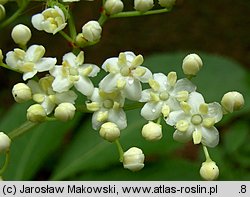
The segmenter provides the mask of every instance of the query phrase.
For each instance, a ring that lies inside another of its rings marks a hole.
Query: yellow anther
[[[186,132],[189,126],[189,125],[188,121],[184,120],[180,120],[175,124],[177,125],[175,125],[177,130],[182,132]]]
[[[180,102],[183,101],[187,101],[188,99],[189,94],[188,91],[179,91],[177,94],[177,95],[176,99]]]
[[[168,82],[170,86],[174,86],[175,85],[177,80],[177,76],[176,72],[170,72],[167,77]]]
[[[199,110],[201,114],[207,114],[208,112],[208,104],[204,103],[203,103],[199,106]]]
[[[195,130],[192,135],[193,139],[193,143],[195,144],[199,144],[201,142],[202,138],[202,134],[200,130]]]
[[[45,48],[44,47],[40,45],[41,46],[36,47],[36,48],[33,55],[33,62],[36,62],[42,58],[45,53]]]
[[[92,102],[90,103],[86,103],[86,106],[89,111],[94,111],[92,112],[97,111],[101,108],[100,107],[98,102]]]
[[[168,105],[164,104],[161,111],[164,117],[164,118],[168,117],[168,116],[170,112],[170,107]]]
[[[93,68],[90,64],[87,68],[83,69],[82,74],[84,76],[88,76],[93,70]]]
[[[100,122],[106,121],[108,117],[108,111],[102,112],[104,111],[100,111],[99,113],[98,111],[97,117],[97,121]]]
[[[21,70],[20,71],[24,72],[24,73],[33,71],[35,64],[32,62],[27,62],[25,63],[17,69]]]
[[[51,76],[52,77],[48,76],[50,77],[44,77],[39,80],[39,84],[43,91],[47,92],[49,88],[51,88],[52,83],[53,81],[53,77]]]
[[[155,91],[158,91],[160,89],[160,85],[159,84],[156,80],[152,79],[149,79],[149,84],[151,88]]]
[[[144,75],[146,73],[146,69],[141,67],[137,67],[135,70],[134,74],[135,72],[135,76],[136,75],[140,77]]]
[[[43,94],[34,94],[33,96],[33,100],[38,103],[42,103],[44,101],[45,97]]]
[[[50,95],[48,96],[50,100],[52,103],[56,103],[56,99],[55,95]]]
[[[181,103],[180,101],[180,105],[182,109],[185,113],[189,113],[191,109],[191,106],[186,102],[182,101]]]
[[[119,90],[123,89],[125,87],[126,83],[126,81],[122,79],[118,79],[117,82],[117,84],[116,85]]]
[[[144,60],[142,55],[137,55],[131,63],[130,69],[131,68],[132,69],[137,67],[141,65],[142,64]]]
[[[113,107],[114,110],[116,110],[120,109],[121,106],[120,105],[118,102],[114,102]]]
[[[156,94],[152,92],[150,92],[150,99],[152,102],[156,102],[160,101],[160,99],[158,95],[159,94]]]
[[[126,65],[126,61],[127,63],[125,52],[124,54],[123,52],[119,54],[118,60],[118,64],[121,65]]]
[[[25,51],[22,50],[17,48],[18,49],[14,49],[14,52],[15,54],[18,58],[23,60],[25,56]]]
[[[203,120],[203,126],[208,127],[206,128],[210,128],[214,126],[215,122],[215,118],[206,118],[204,119]]]
[[[114,66],[113,68],[109,63],[106,65],[106,69],[109,73],[113,73],[113,74],[117,72],[115,68],[114,70]]]
[[[84,52],[82,51],[77,55],[76,59],[76,63],[79,65],[83,64],[84,60]]]

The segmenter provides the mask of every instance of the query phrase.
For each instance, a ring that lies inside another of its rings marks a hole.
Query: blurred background
[[[236,90],[241,91],[246,99],[246,107],[242,111],[226,117],[218,126],[221,133],[221,142],[219,146],[211,150],[211,156],[217,163],[220,168],[221,175],[219,180],[250,180],[250,148],[249,119],[250,115],[248,101],[249,96],[250,40],[250,2],[246,0],[223,0],[217,1],[177,0],[176,5],[171,12],[158,15],[108,20],[105,24],[101,41],[96,45],[85,49],[85,62],[94,63],[100,65],[109,57],[116,56],[123,51],[132,51],[136,54],[142,54],[145,58],[145,64],[148,64],[153,71],[166,73],[171,70],[177,70],[181,77],[181,61],[189,53],[195,53],[200,54],[204,61],[204,67],[201,73],[194,81],[198,85],[198,90],[204,93],[209,102],[215,101],[219,102],[225,91]],[[90,121],[91,116],[87,114],[77,116],[76,120],[69,123],[44,124],[17,140],[13,144],[12,153],[12,160],[6,174],[7,179],[14,180],[202,180],[199,176],[199,169],[204,157],[201,152],[201,147],[189,143],[185,145],[175,142],[171,139],[173,128],[163,126],[168,131],[160,142],[152,143],[146,142],[140,135],[140,128],[147,122],[143,120],[134,122],[139,118],[139,112],[135,110],[128,112],[129,125],[121,139],[125,149],[132,145],[137,145],[145,149],[146,159],[145,169],[137,173],[132,173],[124,170],[118,160],[118,154],[114,145],[103,141],[91,128]],[[71,50],[70,44],[63,40],[60,34],[53,36],[33,29],[30,22],[30,16],[43,10],[44,4],[32,1],[26,10],[15,22],[4,29],[0,29],[0,47],[4,54],[16,47],[10,36],[11,30],[16,24],[21,23],[28,25],[31,29],[33,35],[30,44],[42,44],[46,49],[46,56],[57,57],[60,64],[63,55]],[[0,72],[0,106],[1,130],[9,131],[25,119],[25,111],[28,105],[13,106],[14,102],[11,93],[12,86],[21,80],[21,75],[2,68]],[[99,20],[101,1],[97,0],[92,2],[82,1],[70,6],[74,14],[78,33],[83,25],[90,20]],[[16,8],[15,2],[6,4],[7,15],[13,13]],[[133,5],[132,0],[125,0],[126,9],[131,9]],[[44,143],[47,148],[42,148]]]

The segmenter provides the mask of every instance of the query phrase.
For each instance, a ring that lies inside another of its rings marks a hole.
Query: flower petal
[[[55,103],[52,102],[49,97],[46,96],[44,102],[40,104],[42,105],[42,106],[45,110],[47,115],[51,113],[53,110],[55,106]]]
[[[158,82],[160,86],[160,91],[162,91],[167,90],[167,86],[169,85],[167,80],[167,76],[162,73],[155,73],[153,76],[154,80]]]
[[[205,103],[203,96],[200,93],[196,92],[191,92],[189,96],[189,98],[187,102],[191,107],[192,108],[191,110],[193,114],[199,113],[199,106],[204,103]]]
[[[107,72],[116,73],[120,71],[120,68],[118,64],[118,59],[117,57],[113,57],[108,59],[103,63],[102,68]]]
[[[190,122],[191,117],[190,115],[185,113],[184,111],[180,110],[176,111],[174,111],[170,112],[170,113],[167,119],[166,118],[166,123],[171,126],[173,126],[180,120],[185,120],[189,122]]]
[[[74,91],[70,90],[69,91],[55,94],[56,99],[55,102],[57,104],[63,103],[65,102],[74,104],[76,102],[73,102],[77,99],[77,95]]]
[[[160,117],[161,116],[161,112],[163,104],[163,102],[159,102],[155,103],[149,102],[150,103],[146,103],[141,110],[141,115],[147,120],[154,120]]]
[[[140,82],[139,80],[128,77],[127,79],[126,77],[126,85],[123,90],[123,93],[125,97],[131,100],[136,100],[136,101],[140,100],[142,91],[142,87]]]
[[[209,128],[203,127],[201,127],[202,137],[202,141],[201,141],[203,145],[210,147],[214,147],[218,145],[219,141],[219,134],[218,130],[214,127]]]
[[[79,75],[79,80],[77,82],[76,81],[74,85],[76,89],[84,95],[87,96],[91,96],[94,90],[94,86],[90,79],[86,77],[80,76]]]
[[[99,110],[95,112],[94,112],[92,116],[92,126],[94,130],[99,130],[101,126],[103,123],[104,122],[101,122],[97,121],[97,119],[98,113],[102,111],[103,110]]]
[[[99,84],[100,89],[104,91],[105,92],[109,93],[115,91],[117,88],[117,80],[121,78],[122,76],[119,74],[113,74],[111,73],[109,74],[102,79]]]
[[[100,69],[99,67],[93,64],[83,64],[79,70],[79,72],[80,74],[82,69],[83,70],[91,66],[92,70],[88,75],[90,77],[94,77],[99,73]]]
[[[52,84],[52,86],[53,90],[60,93],[66,91],[67,91],[73,86],[73,82],[72,84],[67,78],[61,77],[59,74],[54,80]]]
[[[209,103],[208,106],[208,114],[204,116],[212,117],[210,118],[215,118],[215,123],[219,122],[222,119],[223,115],[222,109],[220,104],[216,102],[212,103]]]
[[[36,63],[36,68],[38,72],[42,72],[47,71],[51,69],[55,66],[57,60],[55,59],[57,58],[41,58],[41,60]]]
[[[7,53],[6,56],[6,64],[12,68],[15,69],[17,68],[17,63],[19,60],[19,59],[15,54],[13,51],[11,51]]]
[[[174,93],[177,93],[181,91],[185,91],[192,92],[196,90],[196,87],[190,80],[186,79],[181,79],[177,81],[175,86],[174,89]]]
[[[192,127],[190,128],[185,132],[183,132],[176,130],[173,135],[173,139],[179,142],[184,143],[190,141],[192,138],[193,129]]]
[[[145,74],[141,76],[136,77],[143,83],[147,83],[148,82],[151,77],[152,79],[152,74],[150,70],[147,68],[142,66],[138,66],[138,68],[142,68],[146,70]]]
[[[30,88],[32,92],[32,94],[35,94],[40,93],[44,94],[43,90],[40,88],[39,83],[37,83],[37,82],[33,80],[29,80],[27,84]]]
[[[145,89],[147,90],[143,90],[141,95],[141,99],[138,101],[142,102],[146,102],[150,101],[150,93],[153,91],[150,89]]]
[[[40,13],[38,14],[37,14],[33,16],[32,17],[31,21],[33,26],[35,27],[33,28],[37,28],[36,29],[41,31],[42,29],[43,31],[43,26],[42,28],[41,24],[44,19],[44,16]]]
[[[76,56],[71,52],[68,53],[63,56],[63,61],[67,61],[71,67],[76,67]]]
[[[111,122],[116,123],[119,129],[121,129],[121,130],[126,128],[127,126],[127,121],[126,114],[122,109],[116,110],[112,109],[110,110],[109,111],[108,116],[108,120]]]
[[[35,70],[34,70],[33,71],[25,73],[23,73],[23,79],[24,81],[31,78],[36,75],[37,71]]]

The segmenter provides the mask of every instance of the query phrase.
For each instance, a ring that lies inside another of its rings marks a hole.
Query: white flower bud
[[[84,38],[90,42],[96,42],[100,40],[102,31],[102,27],[100,25],[97,21],[90,21],[86,23],[82,28],[82,34]]]
[[[104,138],[106,140],[110,142],[113,142],[120,137],[120,130],[116,124],[111,122],[107,122],[103,124],[102,124],[101,128],[99,132],[100,136]]]
[[[12,38],[16,44],[25,45],[26,45],[28,41],[29,41],[31,37],[31,33],[30,29],[26,26],[22,24],[17,24],[19,25],[16,25],[13,29],[11,34]]]
[[[215,162],[213,161],[205,161],[207,162],[203,162],[201,167],[200,170],[200,174],[203,179],[210,181],[217,179],[217,178],[219,175],[219,169]]]
[[[123,2],[120,0],[107,0],[104,5],[104,9],[106,10],[107,14],[112,15],[112,14],[116,14],[120,12],[122,12],[122,11],[124,7]]]
[[[31,105],[27,110],[27,118],[29,121],[37,123],[37,122],[41,122],[45,121],[46,117],[46,112],[44,108],[39,104],[33,104],[35,105]]]
[[[4,5],[4,4],[8,2],[8,0],[0,0],[0,4]]]
[[[184,74],[191,76],[195,76],[201,68],[203,65],[201,58],[196,54],[190,54],[186,56],[183,61],[182,67]]]
[[[145,12],[151,9],[154,5],[154,1],[152,0],[134,0],[134,6],[135,10],[142,12]]]
[[[225,94],[224,94],[223,98],[222,96],[221,104],[226,113],[232,113],[234,111],[238,110],[242,108],[244,104],[244,99],[243,95],[238,92],[234,91],[230,92],[229,92]]]
[[[59,120],[63,121],[67,121],[73,119],[73,116],[74,118],[76,108],[75,107],[72,103],[62,103],[58,105],[55,110],[54,116]]]
[[[6,13],[5,10],[4,6],[1,4],[0,5],[0,21],[5,18]]]
[[[162,125],[155,123],[151,121],[149,121],[149,123],[143,126],[142,131],[142,135],[145,139],[150,141],[154,141],[158,140],[162,138]]]
[[[75,39],[75,42],[77,46],[82,47],[86,46],[86,45],[88,41],[84,38],[82,33],[78,33]]]
[[[0,133],[0,153],[3,152],[8,151],[10,147],[11,141],[11,140],[5,133],[1,132]]]
[[[140,149],[136,147],[132,147],[123,154],[123,164],[124,168],[128,169],[132,171],[137,171],[141,170],[144,166],[144,159],[145,157],[141,149]]]
[[[174,5],[176,1],[177,0],[158,0],[159,4],[163,7],[165,7],[169,9],[171,9]]]
[[[23,83],[19,83],[15,85],[14,85],[12,90],[12,94],[16,102],[20,103],[30,100],[32,97],[32,93],[30,87]]]

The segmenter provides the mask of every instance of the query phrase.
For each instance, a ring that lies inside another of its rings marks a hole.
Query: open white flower
[[[6,61],[7,65],[14,69],[23,73],[23,80],[26,80],[33,77],[37,72],[42,72],[47,71],[51,69],[55,66],[56,62],[56,58],[47,58],[42,56],[45,54],[45,48],[41,45],[33,45],[28,48],[26,52],[18,48],[14,49],[14,51],[11,51],[7,53],[6,57]]]
[[[55,66],[51,71],[50,69],[50,74],[55,77],[55,79],[52,84],[53,90],[60,93],[66,91],[67,91],[74,85],[76,89],[84,95],[89,96],[91,96],[93,92],[94,88],[93,84],[89,78],[90,77],[95,77],[100,70],[100,68],[93,64],[83,64],[84,60],[84,56],[83,52],[80,52],[77,57],[71,52],[66,54],[63,57],[63,61],[62,66]]]
[[[189,96],[188,102],[181,102],[181,106],[182,110],[170,112],[168,120],[167,118],[166,123],[172,126],[174,125],[176,129],[173,136],[175,140],[182,142],[186,142],[193,138],[194,145],[201,143],[206,146],[210,147],[214,147],[218,144],[219,140],[219,133],[214,124],[218,122],[222,119],[223,114],[222,109],[219,103],[215,102],[214,103],[206,104],[202,95],[196,92],[192,92]]]
[[[75,99],[76,101],[77,96],[72,90],[66,91],[68,92],[56,93],[52,88],[52,83],[54,78],[52,76],[48,76],[42,78],[37,82],[33,80],[29,80],[27,84],[31,89],[32,93],[33,100],[41,105],[44,109],[47,115],[51,113],[54,109],[55,107],[61,103],[69,103],[74,104]]]
[[[140,54],[136,56],[133,52],[121,52],[118,57],[109,58],[103,63],[102,68],[106,71],[110,73],[105,77],[102,80],[99,84],[100,89],[104,91],[109,93],[117,90],[121,90],[125,97],[131,100],[139,100],[141,97],[142,87],[140,82],[146,83],[151,77],[152,79],[152,74],[150,70],[140,65],[143,63],[143,58]]]
[[[163,115],[166,119],[170,112],[180,109],[179,102],[183,101],[187,101],[190,92],[194,92],[196,88],[195,85],[191,83],[188,79],[181,79],[177,81],[177,76],[175,72],[170,72],[167,77],[161,73],[157,73],[153,75],[153,79],[150,79],[149,82],[151,89],[147,89],[142,91],[142,96],[140,100],[142,102],[147,102],[143,107],[141,111],[141,115],[148,120],[154,120]]]
[[[121,130],[127,127],[127,122],[126,115],[123,109],[124,102],[125,100],[123,96],[121,95],[119,91],[118,91],[111,93],[106,93],[102,91],[97,88],[95,88],[93,93],[91,97],[90,98],[90,102],[86,103],[87,107],[87,109],[94,112],[92,118],[92,126],[96,131],[100,128],[103,123],[108,122],[112,122],[116,124],[120,130]]]
[[[38,30],[43,30],[48,33],[52,33],[55,34],[63,29],[64,29],[67,24],[65,21],[66,21],[65,16],[63,12],[59,7],[55,6],[53,7],[55,8],[49,8],[45,10],[41,13],[37,14],[32,17],[32,23],[34,27]]]

